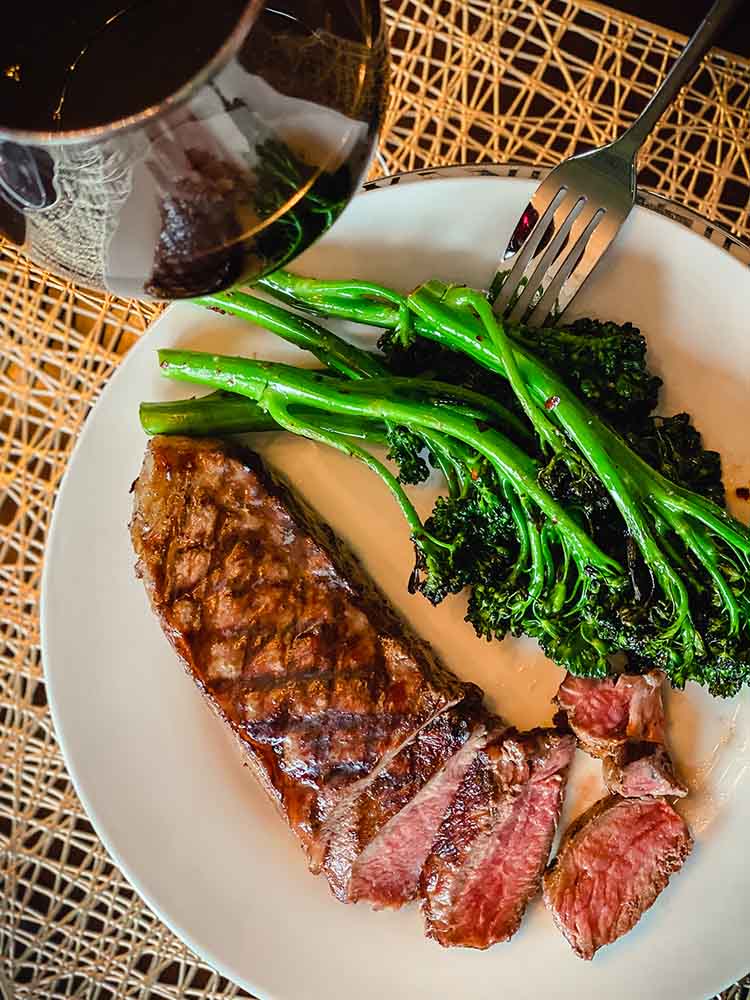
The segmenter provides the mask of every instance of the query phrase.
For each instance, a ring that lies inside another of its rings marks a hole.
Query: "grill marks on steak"
[[[580,958],[590,960],[599,948],[616,940],[631,929],[668,884],[671,875],[681,868],[692,847],[692,838],[683,820],[667,801],[661,798],[629,799],[612,796],[599,802],[574,822],[563,838],[557,857],[544,877],[544,899],[557,925]]]
[[[615,752],[628,740],[647,741],[657,743],[664,743],[664,712],[661,692],[664,678],[662,671],[655,670],[645,675],[621,675],[617,678],[595,679],[577,677],[567,674],[557,693],[556,701],[568,724],[575,734],[581,747],[592,756],[604,757]]]
[[[266,472],[257,456],[214,440],[162,437],[151,440],[137,483],[131,533],[138,559],[137,570],[166,632],[190,672],[244,747],[258,774],[305,847],[313,870],[319,869],[325,848],[324,823],[389,766],[398,752],[438,715],[472,691],[438,664],[428,647],[413,636],[331,532]]]
[[[420,879],[427,933],[444,946],[459,945],[483,949],[510,938],[517,930],[528,902],[539,890],[559,818],[567,772],[575,747],[573,738],[550,730],[538,730],[524,734],[497,728],[475,756],[444,819]]]

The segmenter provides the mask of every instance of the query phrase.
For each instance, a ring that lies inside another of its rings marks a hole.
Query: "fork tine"
[[[604,213],[602,206],[588,203],[578,215],[573,224],[569,228],[568,237],[561,251],[551,259],[541,262],[530,284],[529,293],[520,304],[522,308],[514,313],[512,318],[517,322],[529,322],[537,307],[544,300],[548,290],[560,275],[561,280],[555,287],[561,286],[567,276],[572,272],[584,253],[590,237],[597,227]],[[549,296],[545,301],[549,303]]]
[[[555,262],[564,250],[571,235],[577,231],[579,218],[586,213],[586,199],[582,195],[568,193],[559,206],[552,220],[553,236],[539,259],[531,258],[517,285],[519,292],[506,313],[506,318],[512,322],[519,322],[538,294],[539,287],[543,287],[545,276],[554,266]]]
[[[549,319],[556,322],[570,303],[581,286],[593,270],[619,231],[619,223],[604,210],[600,208],[590,219],[588,224],[577,240],[570,252],[561,263],[556,272],[551,278],[543,294],[527,317],[528,325],[541,326]]]
[[[518,224],[506,249],[503,260],[493,283],[493,292],[500,285],[493,303],[496,312],[502,314],[507,308],[517,289],[520,278],[543,238],[558,206],[565,195],[565,188],[550,175],[540,186],[534,194],[528,208],[536,215],[537,221],[519,248],[514,249],[513,243]]]

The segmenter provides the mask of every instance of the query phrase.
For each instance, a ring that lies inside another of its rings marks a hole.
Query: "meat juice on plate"
[[[732,700],[718,710],[709,711],[703,703],[706,694],[691,687],[683,692],[669,691],[665,699],[669,736],[681,774],[689,790],[689,795],[678,807],[696,836],[703,834],[721,818],[747,774],[746,704]]]
[[[32,26],[17,7],[4,16],[4,34],[0,42],[0,232],[27,251],[36,262],[79,283],[129,295],[176,299],[214,291],[271,270],[296,256],[332,224],[358,186],[370,157],[384,101],[387,63],[384,31],[377,0],[277,0],[226,0],[208,7],[203,0],[83,0],[75,5],[39,0]]]

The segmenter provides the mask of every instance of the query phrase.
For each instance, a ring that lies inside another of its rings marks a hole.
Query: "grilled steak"
[[[603,777],[609,791],[630,798],[653,796],[686,796],[688,791],[686,787],[677,777],[670,756],[664,747],[656,743],[628,741],[612,756],[605,758],[603,762]]]
[[[351,802],[394,765],[394,758],[429,724],[454,704],[481,697],[476,688],[461,683],[438,663],[426,644],[415,638],[331,532],[269,475],[257,456],[216,440],[164,437],[151,440],[136,484],[131,536],[138,559],[137,569],[167,636],[213,707],[234,732],[259,777],[301,841],[313,872],[321,868],[329,838]],[[446,736],[445,760],[462,739]]]
[[[659,743],[664,743],[664,715],[661,689],[664,675],[659,670],[643,675],[621,675],[617,678],[595,679],[573,677],[568,673],[558,691],[556,700],[566,721],[577,737],[580,747],[593,756],[602,757],[613,754],[629,739]]]
[[[420,872],[443,816],[485,730],[481,717],[481,699],[470,695],[463,702],[439,716],[416,736],[346,809],[329,838],[324,867],[333,891],[342,900],[367,900],[377,908],[401,906],[416,896]]]
[[[421,896],[428,934],[443,944],[483,948],[514,935],[529,901],[539,890],[559,817],[575,738],[552,729],[520,734],[482,708],[482,691],[455,678],[407,628],[330,530],[268,473],[256,455],[219,441],[168,437],[152,439],[136,484],[131,532],[139,574],[168,637],[213,708],[234,733],[257,774],[298,837],[314,872],[324,871],[335,894],[342,900],[366,900],[378,907],[395,907]],[[689,832],[663,799],[609,799],[570,830],[557,865],[546,878],[548,902],[576,950],[587,956],[625,931],[650,904],[690,849]],[[670,775],[662,748],[638,751],[631,739],[663,740],[659,674],[586,687],[568,677],[558,696],[573,729],[601,752],[618,750],[605,767],[621,789],[663,788]],[[584,877],[603,879],[603,897],[585,895]],[[607,860],[599,875],[595,868],[616,840],[618,867]],[[574,920],[591,906],[581,927]]]
[[[475,756],[444,819],[422,873],[421,888],[427,933],[445,946],[458,945],[480,949],[510,938],[517,930],[528,902],[539,890],[559,817],[567,772],[575,747],[573,738],[550,730],[538,730],[521,735],[498,726]]]
[[[661,798],[628,799],[612,796],[597,803],[573,823],[565,835],[556,858],[544,877],[544,899],[558,927],[579,956],[590,961],[599,948],[616,940],[631,929],[668,884],[670,876],[681,868],[692,847],[692,838],[684,821],[668,802]]]

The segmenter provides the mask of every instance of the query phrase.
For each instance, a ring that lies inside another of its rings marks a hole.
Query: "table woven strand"
[[[151,1000],[215,1000],[249,996],[205,966],[167,930],[135,894],[97,839],[70,784],[47,709],[39,648],[38,603],[44,544],[55,494],[81,426],[95,400],[125,354],[160,309],[86,292],[44,274],[7,246],[0,246],[0,995],[6,1000]],[[570,0],[387,0],[394,64],[392,94],[374,175],[452,163],[509,160],[551,165],[575,150],[608,141],[637,114],[681,45],[682,39],[598,5]],[[750,241],[750,63],[715,52],[650,143],[643,160],[642,184],[686,205]],[[748,1000],[750,978],[723,994],[724,1000]]]

